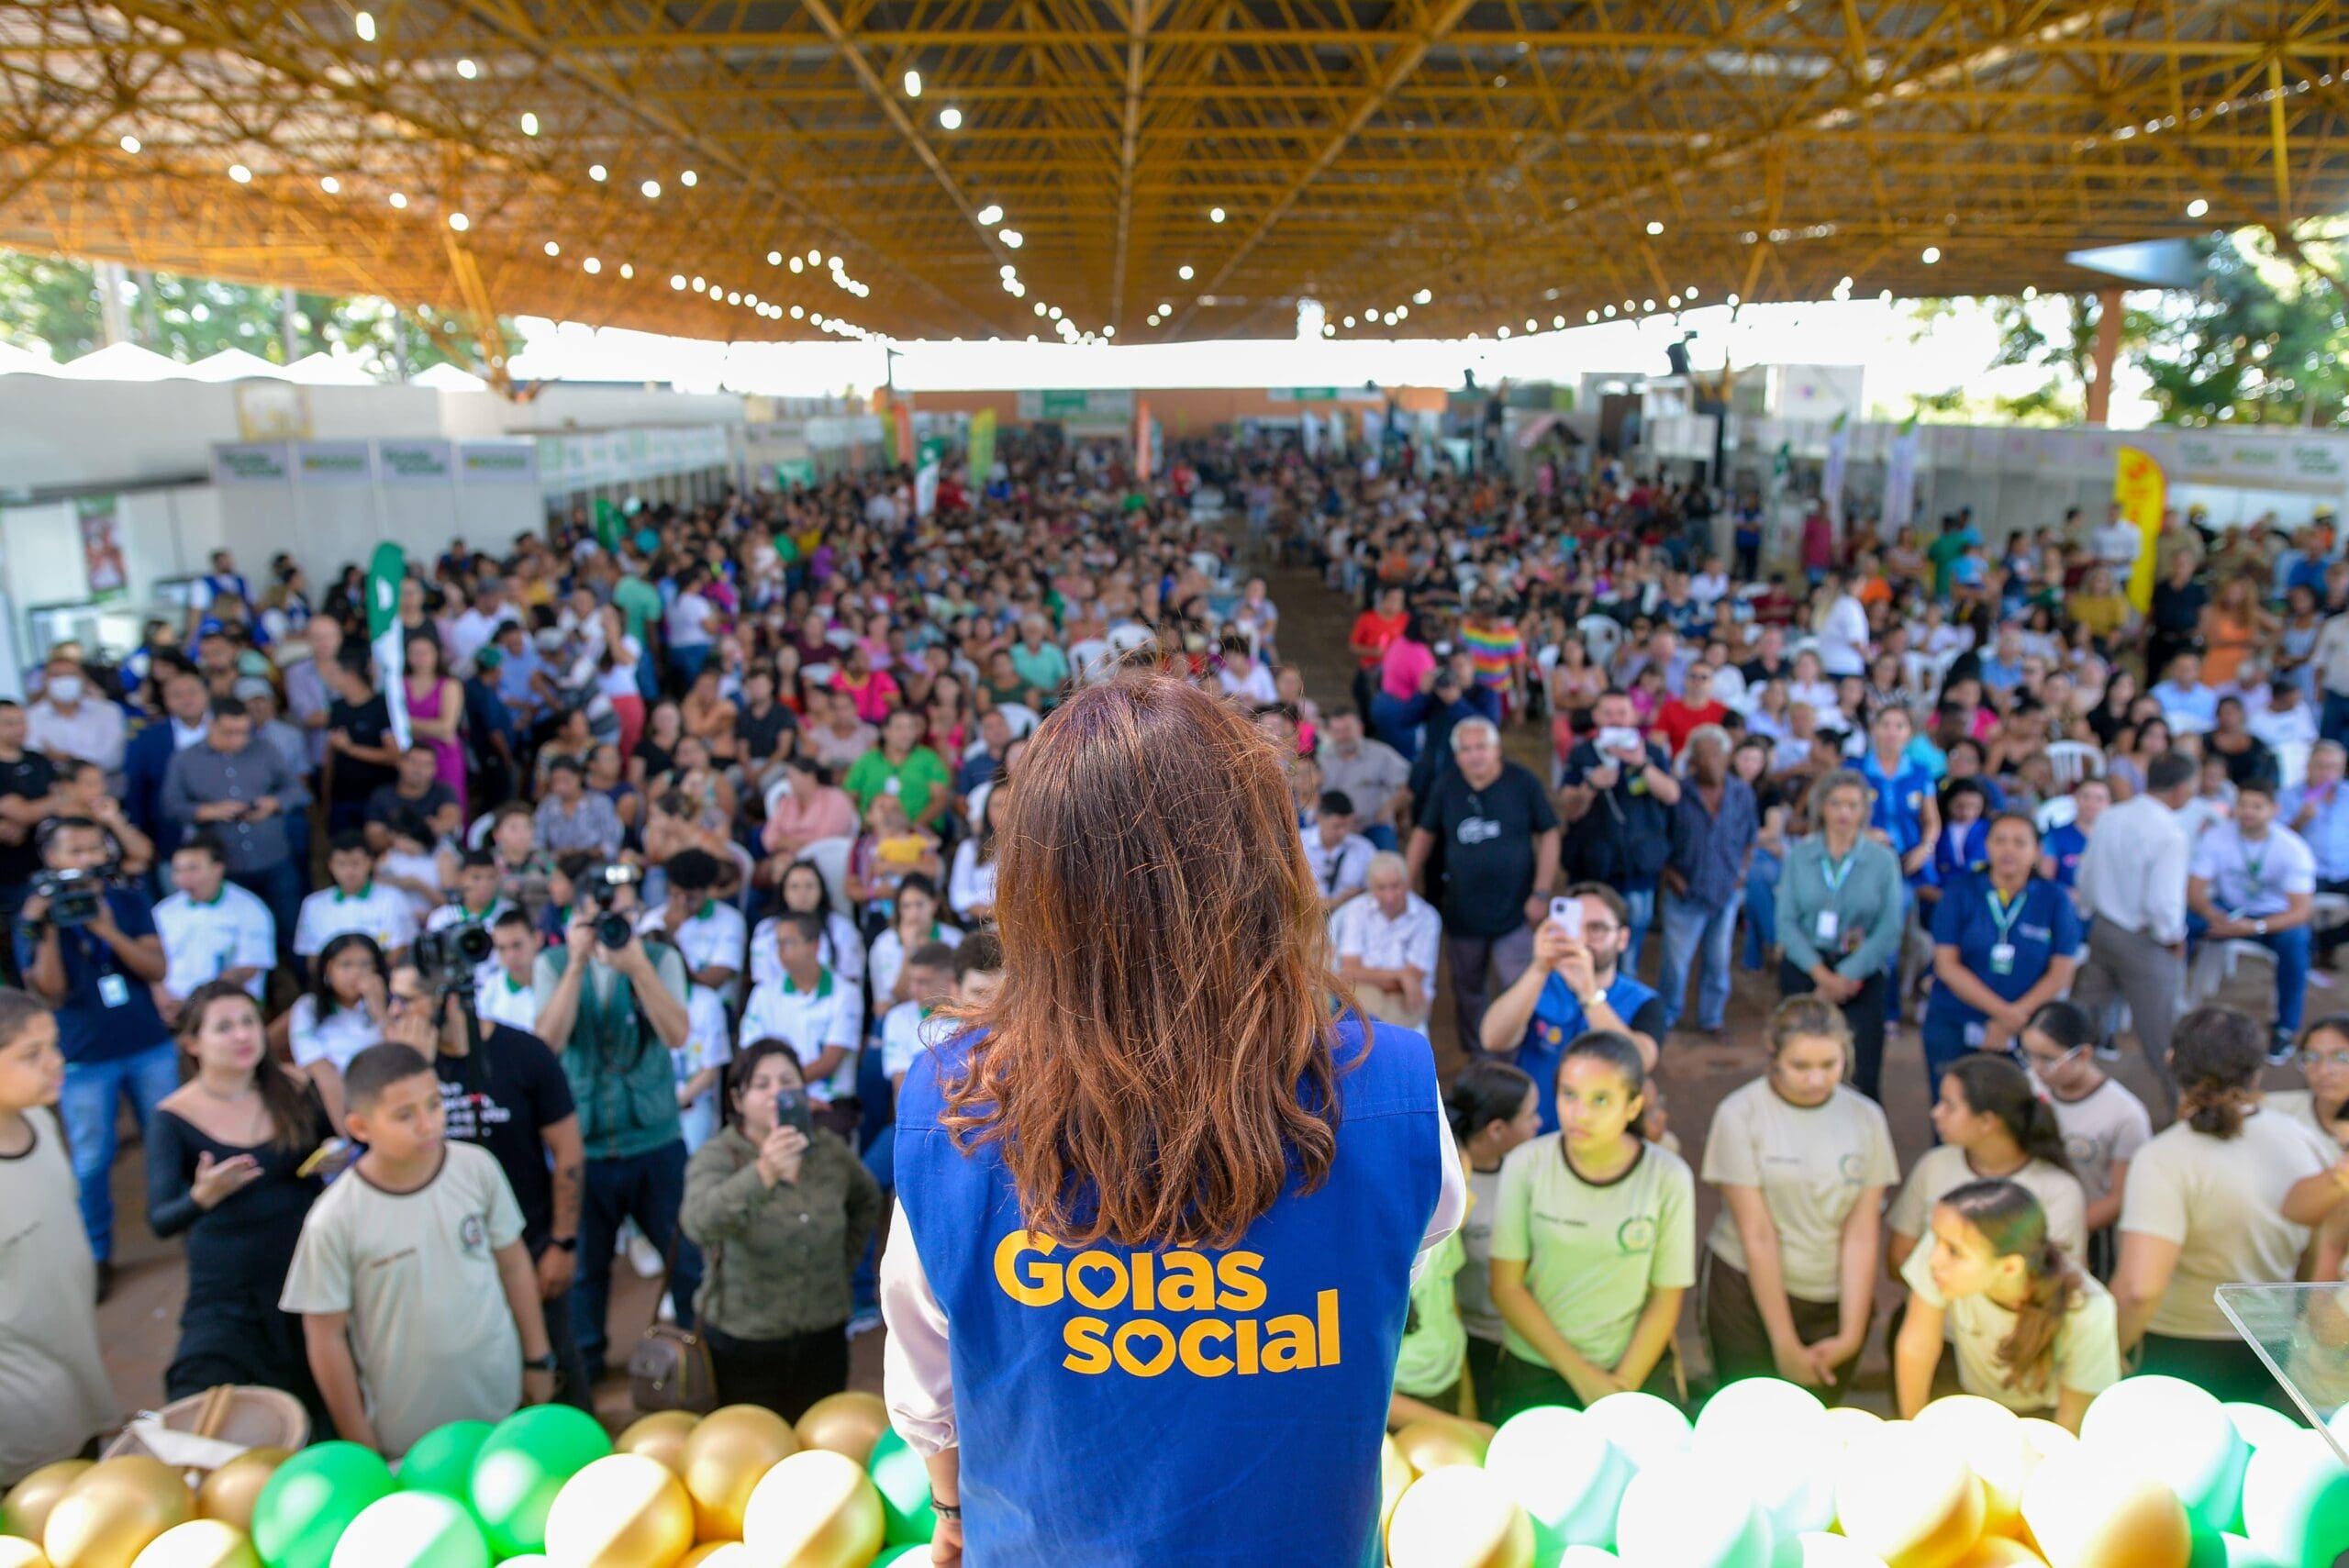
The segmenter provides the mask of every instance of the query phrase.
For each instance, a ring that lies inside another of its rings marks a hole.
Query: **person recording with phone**
[[[83,1224],[96,1264],[100,1299],[110,1286],[113,1208],[110,1182],[120,1101],[129,1099],[144,1129],[180,1079],[175,1048],[153,1000],[151,989],[169,971],[147,896],[134,888],[111,884],[104,829],[86,817],[60,817],[44,823],[37,838],[43,871],[32,879],[15,929],[15,951],[28,990],[55,1011],[60,1050],[65,1060],[65,1079],[58,1106],[80,1192]]]
[[[698,1251],[677,1228],[686,1162],[671,1052],[684,1044],[691,1029],[685,961],[673,947],[641,939],[633,929],[640,910],[639,873],[633,866],[608,863],[584,870],[575,881],[565,942],[539,954],[532,977],[538,1006],[535,1033],[558,1055],[579,1110],[586,1159],[573,1321],[591,1386],[602,1374],[612,1254],[619,1224],[631,1218],[652,1247],[674,1255],[667,1284],[678,1323],[690,1327],[702,1265]]]
[[[584,1151],[579,1115],[562,1063],[528,1030],[466,1012],[476,965],[452,932],[429,933],[417,943],[417,962],[395,967],[389,978],[384,1039],[407,1045],[430,1062],[440,1085],[447,1139],[481,1146],[497,1161],[522,1212],[522,1240],[532,1261],[550,1345],[556,1359],[556,1400],[585,1409],[593,1395],[573,1326],[571,1293],[576,1276],[584,1177]],[[511,918],[528,929],[527,917],[509,910]]]
[[[1599,697],[1593,709],[1598,732],[1572,749],[1564,770],[1558,813],[1566,825],[1564,863],[1570,874],[1603,882],[1619,890],[1629,911],[1623,971],[1636,973],[1644,935],[1654,918],[1657,885],[1671,852],[1670,817],[1683,788],[1663,747],[1642,738],[1630,695],[1612,689]]]
[[[1555,1132],[1560,1126],[1555,1096],[1558,1068],[1568,1042],[1592,1030],[1608,1030],[1629,1037],[1639,1051],[1642,1071],[1653,1070],[1664,1029],[1663,999],[1620,964],[1630,937],[1625,899],[1612,888],[1599,883],[1582,883],[1552,902],[1549,917],[1534,934],[1532,964],[1486,1011],[1480,1039],[1484,1051],[1511,1060],[1533,1079],[1539,1101],[1542,1133]]]
[[[731,1065],[723,1129],[694,1154],[687,1170],[683,1211],[684,1231],[709,1254],[708,1273],[698,1299],[699,1321],[709,1351],[720,1405],[758,1404],[794,1422],[815,1401],[847,1388],[852,1273],[881,1218],[881,1189],[841,1138],[815,1125],[798,1057],[785,1042],[769,1037],[748,1045]]]

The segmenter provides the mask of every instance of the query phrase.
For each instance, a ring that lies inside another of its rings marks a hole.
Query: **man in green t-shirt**
[[[626,633],[649,649],[645,640],[647,625],[663,614],[664,606],[659,590],[635,573],[631,572],[618,580],[612,591],[611,603],[624,615]]]
[[[901,707],[891,713],[885,725],[881,747],[860,757],[850,770],[841,786],[855,799],[861,816],[881,794],[899,795],[914,826],[931,826],[944,813],[952,799],[952,779],[938,752],[919,743],[925,724],[920,714]]]
[[[1943,532],[1928,546],[1926,553],[1932,569],[1933,593],[1935,599],[1945,600],[1949,597],[1952,574],[1955,563],[1972,546],[1980,542],[1980,536],[1963,517],[1954,516],[1944,519]]]

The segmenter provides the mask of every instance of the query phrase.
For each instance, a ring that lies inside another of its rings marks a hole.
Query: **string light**
[[[583,270],[592,275],[601,272],[600,259],[591,256],[583,261]]]
[[[470,227],[470,221],[466,214],[459,211],[449,214],[447,220],[449,228],[457,232],[466,232]]]
[[[1660,220],[1650,220],[1645,227],[1645,232],[1651,236],[1661,236],[1664,231],[1664,226]]]
[[[694,188],[697,183],[697,172],[692,169],[686,169],[680,173],[680,182],[685,188]]]
[[[958,107],[949,106],[940,111],[939,121],[941,128],[949,132],[960,129],[963,123],[963,115]]]
[[[918,71],[909,70],[904,73],[903,83],[905,95],[910,98],[919,98],[922,92],[922,78]]]
[[[619,269],[619,274],[625,280],[633,278],[633,269],[631,263],[623,263]]]
[[[976,215],[976,222],[985,227],[991,227],[1001,222],[1005,215],[1004,210],[999,205],[990,204],[979,209]]]
[[[377,37],[377,26],[372,13],[363,10],[355,14],[354,28],[357,36],[362,41],[373,42]]]
[[[461,77],[466,80],[474,80],[478,73],[475,62],[471,58],[462,58],[458,62],[457,69]]]
[[[540,119],[533,112],[526,112],[520,117],[519,123],[520,128],[525,136],[536,138],[540,133]]]
[[[1920,260],[1926,265],[1937,264],[1941,259],[1942,253],[1938,246],[1927,246],[1921,253]]]
[[[770,250],[767,254],[766,260],[770,266],[777,266],[782,264],[784,259],[780,250]]]
[[[229,178],[234,182],[241,184],[250,183],[253,177],[250,170],[241,163],[235,163],[230,166],[228,172]]]
[[[2208,213],[2210,206],[2207,200],[2197,198],[2189,202],[2186,209],[2187,216],[2190,218],[2199,219]]]
[[[804,271],[805,263],[801,257],[795,255],[788,258],[788,270],[794,273],[799,273]]]
[[[1021,248],[1024,243],[1024,237],[1020,231],[1009,228],[1005,228],[999,231],[999,239],[1006,247],[1016,250]]]
[[[1183,281],[1191,281],[1195,275],[1192,266],[1185,264],[1178,268],[1178,278]]]
[[[394,192],[388,197],[389,205],[397,209],[405,209],[408,205],[408,199],[403,193]]]
[[[1227,214],[1225,209],[1219,206],[1210,208],[1208,216],[1211,223],[1220,225],[1226,220]]]
[[[136,136],[126,134],[120,139],[119,145],[124,152],[134,155],[141,150],[141,143]]]
[[[561,252],[559,243],[553,240],[550,240],[544,243],[544,253],[551,258],[559,256]]]
[[[605,165],[599,163],[590,165],[589,173],[590,179],[597,183],[604,183],[607,178],[607,172]]]
[[[648,200],[658,199],[662,192],[662,187],[657,181],[649,179],[642,182],[640,188],[641,193]]]
[[[319,183],[323,192],[330,195],[339,194],[341,188],[339,179],[332,175],[322,176]]]

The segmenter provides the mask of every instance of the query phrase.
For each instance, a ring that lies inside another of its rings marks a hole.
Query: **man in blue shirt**
[[[2349,894],[2349,790],[2343,787],[2344,772],[2349,770],[2349,751],[2337,740],[2319,741],[2310,751],[2305,784],[2283,791],[2277,801],[2277,817],[2306,842],[2316,861],[2316,892],[2325,894]],[[2318,932],[2314,940],[2318,964],[2329,968],[2339,947],[2349,939],[2349,923],[2338,923]]]
[[[119,1102],[128,1096],[144,1128],[161,1100],[179,1086],[176,1050],[152,1000],[150,987],[163,981],[168,966],[148,899],[130,886],[108,886],[91,918],[71,926],[60,925],[53,899],[37,895],[26,900],[15,933],[16,955],[30,992],[55,1010],[60,1049],[67,1062],[60,1112],[77,1182],[83,1223],[97,1264],[101,1299],[111,1283],[112,1173]],[[49,872],[101,873],[108,861],[105,829],[85,817],[53,817],[39,831],[42,863]]]
[[[1730,950],[1758,828],[1758,810],[1750,785],[1728,774],[1729,736],[1718,725],[1704,725],[1690,733],[1686,756],[1687,778],[1671,812],[1671,856],[1663,872],[1664,954],[1659,977],[1666,1031],[1680,1020],[1693,962],[1698,985],[1698,1030],[1715,1034],[1721,1029],[1731,987]]]
[[[1667,1033],[1661,997],[1620,965],[1628,943],[1629,909],[1621,896],[1604,884],[1587,881],[1567,889],[1581,928],[1577,937],[1556,917],[1544,921],[1534,934],[1532,963],[1486,1010],[1478,1036],[1484,1050],[1512,1061],[1534,1080],[1543,1132],[1557,1131],[1556,1078],[1566,1043],[1591,1029],[1609,1029],[1630,1036],[1651,1071],[1658,1058],[1660,1040]]]
[[[2101,778],[2083,778],[2071,793],[2076,810],[2073,818],[2053,828],[2043,836],[2040,873],[2065,889],[2076,886],[2078,867],[2098,820],[2110,803],[2110,786]]]
[[[2215,727],[2220,693],[2201,681],[2202,668],[2199,654],[2182,651],[2170,661],[2165,680],[2152,687],[2149,694],[2160,703],[2165,719],[2176,733],[2205,734]]]

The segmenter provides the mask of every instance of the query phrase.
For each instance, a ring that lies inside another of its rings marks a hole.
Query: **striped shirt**
[[[1480,684],[1497,688],[1508,685],[1513,669],[1523,658],[1523,643],[1515,627],[1505,625],[1485,628],[1463,625],[1460,633],[1461,642],[1470,655],[1476,680]]]

